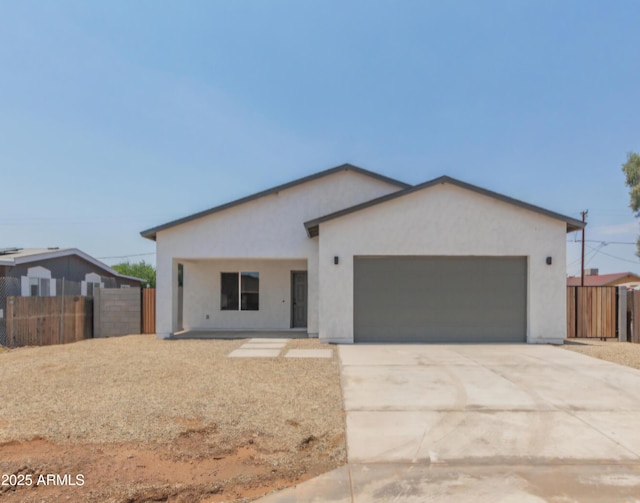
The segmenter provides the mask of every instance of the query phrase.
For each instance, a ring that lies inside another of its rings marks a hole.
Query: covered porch
[[[193,338],[208,339],[250,338],[256,337],[270,338],[295,338],[308,337],[310,324],[317,323],[317,309],[313,309],[316,287],[314,279],[309,278],[307,258],[272,259],[266,258],[237,259],[233,258],[173,258],[172,265],[174,270],[172,286],[172,324],[171,339]]]

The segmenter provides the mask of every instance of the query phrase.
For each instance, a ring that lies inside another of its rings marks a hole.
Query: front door
[[[292,307],[292,328],[303,328],[307,327],[307,271],[292,271],[291,275]]]

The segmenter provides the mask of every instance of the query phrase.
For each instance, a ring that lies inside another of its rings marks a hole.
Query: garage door
[[[357,257],[354,261],[354,342],[430,342],[435,343],[458,342],[478,343],[489,342],[526,342],[526,299],[527,263],[524,257]]]

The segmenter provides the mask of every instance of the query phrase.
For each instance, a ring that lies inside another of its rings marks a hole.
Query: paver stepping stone
[[[234,358],[245,357],[278,357],[280,353],[280,349],[247,349],[239,348],[229,353],[228,357]]]
[[[286,353],[285,357],[290,358],[331,358],[333,353],[331,349],[291,349]]]
[[[285,347],[287,343],[259,342],[261,343],[253,342],[249,342],[244,344],[239,348],[244,349],[281,349]]]

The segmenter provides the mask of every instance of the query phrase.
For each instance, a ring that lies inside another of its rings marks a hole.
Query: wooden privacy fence
[[[613,338],[618,336],[617,310],[618,306],[617,287],[613,286],[596,287],[592,286],[584,287],[567,287],[567,338]]]
[[[628,335],[629,341],[636,343],[640,343],[640,291],[636,290],[627,291],[627,319]]]
[[[156,331],[155,321],[156,321],[156,288],[146,288],[142,290],[142,333],[147,334],[154,334]]]
[[[77,296],[61,296],[59,297],[7,297],[6,324],[7,346],[12,347],[32,345],[36,346],[69,343],[92,337],[93,319],[92,298]]]

